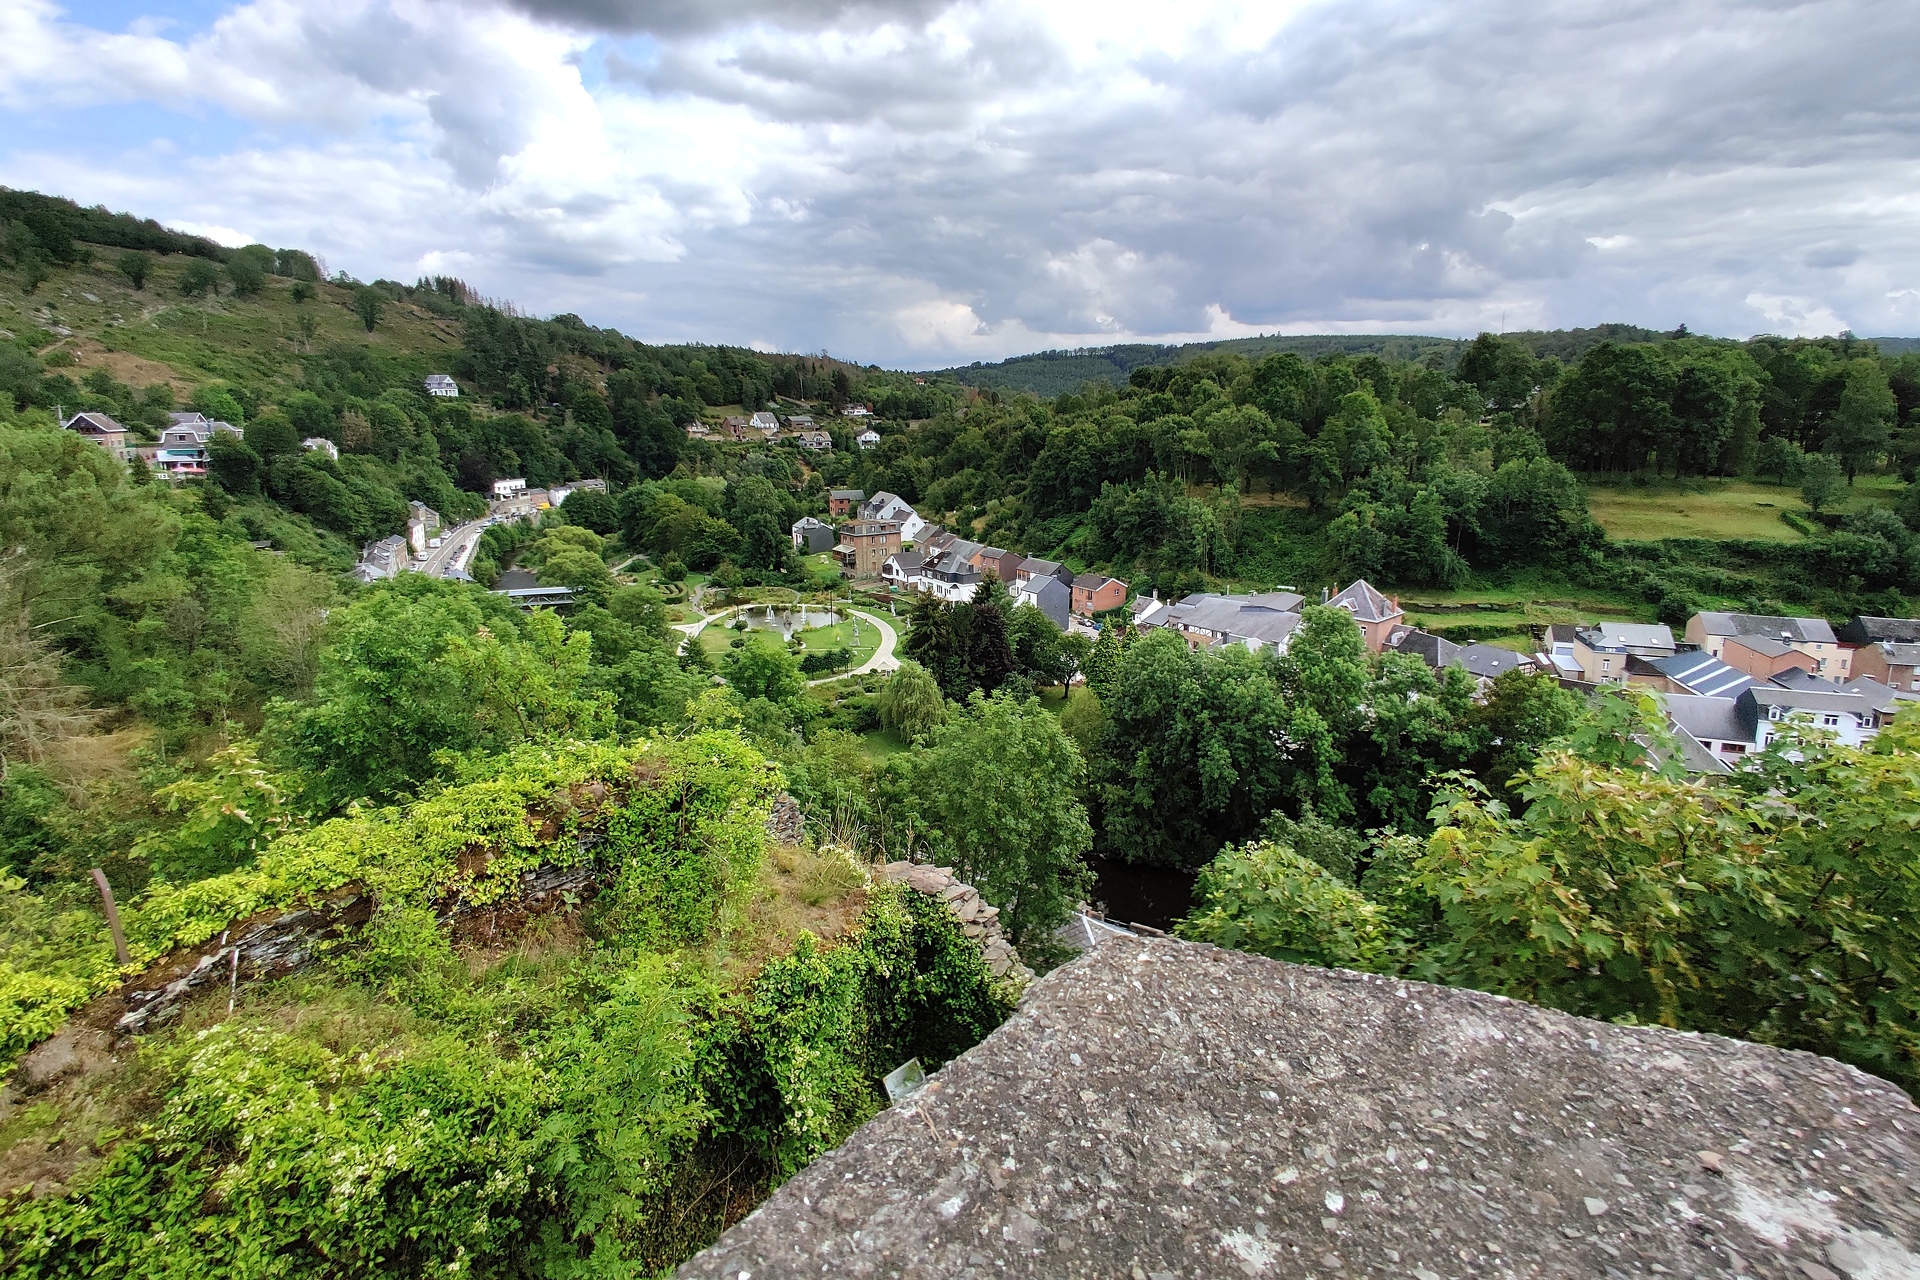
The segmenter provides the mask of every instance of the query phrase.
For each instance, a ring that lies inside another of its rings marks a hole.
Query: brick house
[[[1364,580],[1357,580],[1326,602],[1329,606],[1343,608],[1350,612],[1359,626],[1368,650],[1376,654],[1382,652],[1395,626],[1401,623],[1404,615],[1397,602],[1381,593]]]
[[[879,521],[857,520],[842,527],[840,543],[833,550],[834,558],[854,577],[877,577],[888,560],[902,550],[901,524],[896,521]]]
[[[1125,605],[1128,587],[1124,581],[1095,574],[1076,575],[1071,587],[1071,613],[1089,619],[1099,613]]]

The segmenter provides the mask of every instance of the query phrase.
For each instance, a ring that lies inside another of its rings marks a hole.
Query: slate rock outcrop
[[[782,1277],[1204,1277],[1757,1276],[1812,1280],[1891,1280],[1920,1274],[1920,1111],[1895,1087],[1835,1061],[1711,1036],[1600,1023],[1477,992],[1281,963],[1170,939],[1113,937],[1034,984],[1014,1018],[800,1174],[678,1273],[687,1279],[772,1280]]]
[[[880,870],[888,880],[944,901],[966,935],[980,945],[983,958],[994,977],[1009,981],[1023,988],[1034,980],[1034,973],[1022,963],[1012,944],[1004,938],[998,922],[998,909],[985,901],[974,887],[957,881],[953,869],[900,861],[885,864]]]

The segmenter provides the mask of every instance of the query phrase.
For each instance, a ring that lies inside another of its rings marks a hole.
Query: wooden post
[[[102,870],[94,868],[91,874],[101,896],[115,948],[117,963],[121,966],[129,965],[131,961],[112,891]]]

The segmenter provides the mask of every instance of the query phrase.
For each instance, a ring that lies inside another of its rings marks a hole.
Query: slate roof
[[[838,489],[830,491],[830,499],[844,501],[865,501],[865,490],[855,489]]]
[[[1579,632],[1583,638],[1597,639],[1600,647],[1639,648],[1661,648],[1671,651],[1676,648],[1671,630],[1663,624],[1637,624],[1613,622],[1603,622]]]
[[[105,413],[97,411],[82,411],[74,414],[65,425],[67,429],[85,433],[93,432],[102,433],[125,433],[127,429]]]
[[[1839,630],[1838,635],[1841,640],[1858,645],[1864,645],[1879,641],[1920,642],[1920,619],[1890,618],[1860,615],[1853,618]]]
[[[1667,678],[1693,694],[1724,697],[1736,696],[1755,683],[1751,677],[1703,651],[1691,651],[1671,656],[1641,660]]]
[[[1223,643],[1251,641],[1277,647],[1285,643],[1302,620],[1298,612],[1281,606],[1287,600],[1298,602],[1299,598],[1273,592],[1263,596],[1229,596],[1210,593],[1196,593],[1175,604],[1152,624],[1214,633]]]
[[[1732,696],[1710,696],[1683,694],[1667,694],[1664,699],[1666,711],[1670,722],[1700,740],[1752,742],[1752,725],[1740,712],[1737,698]]]
[[[1401,616],[1404,611],[1363,579],[1359,579],[1330,599],[1328,605],[1348,608],[1359,622],[1378,622]]]
[[[1451,664],[1460,666],[1476,677],[1491,679],[1530,664],[1524,656],[1512,650],[1493,645],[1474,643],[1459,649]]]
[[[1071,611],[1071,590],[1057,578],[1045,575],[1030,579],[1015,591],[1016,602],[1030,603],[1039,609],[1057,627],[1063,631],[1068,628]]]
[[[1840,687],[1843,692],[1860,694],[1877,711],[1885,712],[1891,708],[1898,709],[1901,705],[1920,702],[1920,694],[1895,689],[1871,677],[1862,676]]]
[[[1791,653],[1800,652],[1791,645],[1767,635],[1761,634],[1744,634],[1727,637],[1727,643],[1739,645],[1759,655],[1770,658],[1779,658]]]
[[[1891,665],[1899,665],[1903,666],[1920,664],[1920,643],[1905,643],[1889,641],[1882,641],[1879,646],[1886,661]]]
[[[1405,628],[1388,637],[1386,647],[1392,651],[1417,657],[1431,668],[1436,670],[1453,662],[1460,651],[1460,646],[1441,637],[1413,628]]]
[[[1794,667],[1775,674],[1769,683],[1776,687],[1821,692],[1838,692],[1841,687],[1838,683],[1816,675],[1802,668]]]
[[[1723,612],[1701,612],[1700,616],[1706,634],[1710,636],[1735,636],[1764,635],[1804,643],[1813,642],[1836,643],[1833,627],[1823,619],[1807,617],[1791,617]]]
[[[1740,696],[1761,707],[1778,705],[1793,711],[1824,712],[1841,712],[1864,715],[1873,709],[1862,694],[1845,692],[1835,687],[1833,691],[1785,688],[1775,685],[1756,685]]]

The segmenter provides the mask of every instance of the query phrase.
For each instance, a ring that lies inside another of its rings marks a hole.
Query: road
[[[437,577],[446,577],[466,569],[470,564],[478,538],[484,527],[484,522],[477,520],[458,526],[442,535],[442,545],[438,548],[431,548],[423,560],[409,560],[408,567],[412,571],[428,573]]]

